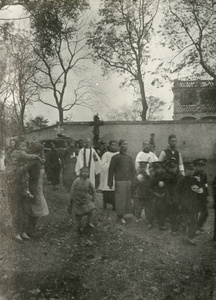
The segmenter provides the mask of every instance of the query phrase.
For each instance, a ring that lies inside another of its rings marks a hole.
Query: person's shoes
[[[35,232],[28,232],[28,236],[31,238],[43,238],[43,235]]]
[[[135,222],[137,223],[137,224],[141,222],[143,220],[140,218],[136,218]]]
[[[122,219],[121,217],[120,222],[125,225],[126,223],[126,221],[123,217]]]
[[[116,211],[115,206],[113,206],[112,210],[115,211]]]
[[[21,233],[21,238],[25,240],[29,240],[30,238],[25,232],[23,233]]]
[[[94,228],[95,227],[92,223],[88,222],[87,221],[87,226],[91,228]]]
[[[213,239],[214,242],[216,242],[216,236],[214,236]]]
[[[187,244],[192,246],[196,246],[196,244],[194,240],[193,239],[189,239],[188,237],[187,242]]]
[[[21,234],[14,234],[13,236],[13,240],[15,240],[17,242],[22,244],[24,242],[21,236],[19,235]]]

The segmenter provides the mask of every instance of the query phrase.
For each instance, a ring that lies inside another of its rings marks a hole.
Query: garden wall
[[[155,136],[156,154],[158,154],[167,147],[168,136],[173,133],[177,135],[178,143],[178,147],[185,159],[188,160],[200,157],[204,157],[208,159],[216,159],[216,122],[212,121],[166,121],[144,122],[110,122],[104,122],[104,125],[100,127],[100,138],[108,142],[109,140],[114,139],[118,140],[121,138],[126,138],[129,146],[128,151],[130,155],[135,156],[142,148],[142,141],[149,138],[153,132]],[[88,136],[93,137],[92,129],[93,130],[90,122],[75,122],[73,123],[69,123],[62,125],[63,133],[78,140],[81,138],[83,139]],[[26,133],[26,137],[30,142],[34,137],[38,140],[42,139],[55,138],[57,131],[57,124],[44,129]]]

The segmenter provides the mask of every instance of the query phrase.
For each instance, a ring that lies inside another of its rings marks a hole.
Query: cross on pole
[[[60,124],[58,124],[57,128],[54,128],[54,132],[55,130],[58,136],[60,134],[64,131],[63,127],[62,129]]]

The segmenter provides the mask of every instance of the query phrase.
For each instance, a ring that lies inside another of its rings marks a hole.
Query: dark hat
[[[150,164],[152,168],[153,167],[155,169],[157,169],[163,167],[164,167],[164,165],[162,161],[156,161],[154,162],[153,162]]]
[[[167,168],[172,167],[178,166],[177,165],[178,163],[176,159],[174,158],[170,158],[172,159],[167,159],[164,163]]]
[[[189,170],[194,170],[195,167],[193,162],[185,162],[184,164],[186,169]]]
[[[193,162],[195,166],[200,165],[201,165],[205,166],[207,162],[208,161],[204,158],[200,158],[193,161]]]
[[[146,161],[140,161],[138,162],[140,166],[145,166],[150,162]]]

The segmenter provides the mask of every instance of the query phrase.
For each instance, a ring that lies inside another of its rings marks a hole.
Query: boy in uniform
[[[194,241],[195,235],[196,237],[197,223],[197,218],[199,207],[198,198],[197,196],[200,190],[200,185],[198,181],[194,176],[195,169],[194,164],[191,162],[186,164],[186,176],[182,177],[178,182],[176,188],[176,199],[186,225],[187,233],[187,243],[194,246],[196,245]]]
[[[136,222],[137,221],[138,223],[141,219],[141,215],[144,208],[146,208],[146,205],[149,200],[149,185],[150,177],[147,173],[146,170],[148,163],[148,161],[140,161],[139,164],[138,170],[138,174],[135,175],[132,186],[132,193],[134,201]]]
[[[168,194],[167,190],[165,174],[165,171],[163,163],[159,161],[155,162],[154,161],[151,165],[153,171],[152,174],[152,178],[151,176],[150,181],[149,188],[150,186],[151,199],[149,203],[148,210],[149,214],[148,219],[149,224],[152,225],[152,224],[155,219],[158,223],[159,227],[161,230],[165,229],[165,221],[166,203]]]
[[[167,208],[167,216],[169,220],[170,224],[171,230],[174,234],[178,229],[179,223],[179,214],[178,205],[176,201],[175,194],[175,192],[176,186],[179,180],[182,176],[179,171],[178,168],[178,163],[175,158],[168,159],[170,160],[165,161],[166,173],[165,171],[167,190],[168,188]]]
[[[202,228],[208,216],[208,205],[207,207],[208,187],[207,179],[206,168],[207,160],[204,158],[201,158],[194,160],[195,171],[194,175],[197,180],[198,180],[200,187],[200,189],[198,195],[199,210],[198,215],[198,230],[202,231]]]

